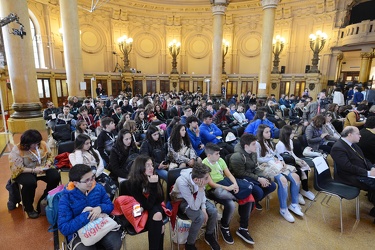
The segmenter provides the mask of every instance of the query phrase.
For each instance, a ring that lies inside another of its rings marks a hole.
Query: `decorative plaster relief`
[[[139,55],[145,58],[150,58],[155,56],[159,52],[161,48],[160,44],[153,34],[147,33],[142,33],[144,34],[137,35],[137,39],[135,39],[135,43],[133,45],[135,49]]]
[[[261,0],[261,2],[263,9],[274,8],[276,8],[278,4],[281,1],[279,0]]]
[[[194,58],[199,59],[206,57],[210,52],[211,48],[211,40],[207,37],[203,35],[194,35],[186,39],[186,43],[183,45],[187,47],[186,48],[187,53]]]
[[[261,34],[257,32],[251,32],[244,36],[243,37],[243,38],[239,40],[239,49],[243,55],[244,55],[248,57],[254,57],[259,55],[260,54],[261,40]]]
[[[103,33],[102,35],[94,26],[86,24],[82,25],[81,26],[81,36],[82,50],[86,52],[86,53],[93,54],[97,53],[102,50],[103,46],[105,45]]]

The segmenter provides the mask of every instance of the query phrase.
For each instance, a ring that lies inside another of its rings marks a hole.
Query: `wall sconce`
[[[229,42],[224,39],[223,40],[222,48],[223,46],[222,56],[222,74],[226,74],[225,67],[225,56],[227,55],[229,47]]]
[[[173,41],[169,43],[168,47],[170,55],[172,56],[172,69],[171,74],[178,74],[177,67],[177,56],[178,56],[180,52],[181,44],[182,43],[178,42],[174,39]]]
[[[312,66],[308,72],[309,73],[320,73],[320,71],[318,69],[319,56],[319,52],[323,49],[326,42],[327,36],[327,35],[319,30],[315,33],[317,34],[310,34],[309,39],[310,37],[310,47],[313,52]]]
[[[132,38],[129,38],[125,35],[116,40],[118,41],[118,45],[120,50],[123,54],[124,68],[124,72],[131,72],[131,70],[129,64],[130,64],[129,59],[129,55],[132,50],[132,46],[133,40]]]
[[[285,42],[285,39],[282,37],[278,35],[277,35],[275,39],[273,39],[273,47],[272,51],[274,55],[273,68],[271,72],[272,73],[279,74],[280,72],[278,68],[279,64],[280,61],[279,56],[283,50]]]

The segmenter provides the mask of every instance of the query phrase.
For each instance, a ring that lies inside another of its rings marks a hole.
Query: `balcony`
[[[375,44],[375,20],[366,20],[359,23],[349,25],[344,28],[339,29],[338,40],[337,46],[353,46],[358,45]]]

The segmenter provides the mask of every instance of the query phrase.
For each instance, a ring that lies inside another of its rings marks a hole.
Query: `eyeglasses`
[[[87,184],[91,182],[95,179],[95,174],[93,174],[92,177],[89,178],[83,181],[79,181],[79,183],[83,183]]]

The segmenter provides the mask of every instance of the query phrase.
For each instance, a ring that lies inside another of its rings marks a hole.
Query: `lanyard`
[[[34,156],[35,156],[40,166],[41,162],[41,159],[40,152],[37,146],[36,149],[37,154],[36,154],[30,150],[28,151]]]
[[[215,171],[218,172],[223,176],[224,174],[223,175],[223,170],[221,168],[218,162],[218,161],[214,164],[212,164],[207,158],[207,162],[214,168],[215,168]]]
[[[109,132],[106,132],[107,136],[113,141],[115,141],[114,135],[113,137]]]

